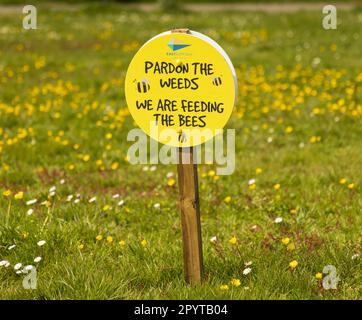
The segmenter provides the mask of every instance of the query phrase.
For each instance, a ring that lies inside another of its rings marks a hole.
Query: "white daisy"
[[[155,166],[151,166],[150,169],[151,172],[156,170],[158,168]]]
[[[63,184],[61,185],[65,184],[65,179],[61,179],[60,182],[60,184]]]
[[[111,197],[115,199],[118,198],[119,198],[120,195],[119,194],[115,194]]]
[[[352,257],[352,260],[358,259],[356,258],[359,258],[360,254],[356,253],[357,254],[352,255],[351,259]]]
[[[248,185],[252,185],[255,184],[256,180],[253,178],[254,179],[250,179],[248,182]]]
[[[34,210],[33,209],[29,209],[26,214],[29,216],[33,214]]]
[[[118,203],[118,206],[123,206],[125,202],[124,200],[120,200]]]
[[[56,186],[52,186],[49,190],[49,193],[52,193],[56,191]]]
[[[159,203],[155,203],[153,207],[156,209],[159,209],[160,208],[160,204]]]
[[[21,263],[17,263],[16,265],[15,263],[14,270],[19,270],[22,266],[22,264]]]
[[[168,178],[172,178],[174,175],[174,173],[172,172],[168,172],[166,176]]]
[[[46,241],[45,240],[41,240],[37,242],[37,245],[40,247],[46,244]]]
[[[55,191],[53,191],[49,193],[50,198],[51,197],[54,197],[55,195]]]
[[[148,171],[149,169],[149,167],[148,166],[144,166],[142,170],[144,171]]]
[[[36,263],[38,263],[43,259],[39,256],[35,258],[34,261]]]
[[[243,271],[243,275],[248,275],[252,270],[249,266],[247,269],[246,267]]]
[[[313,66],[317,66],[321,61],[322,60],[318,57],[314,57],[316,58],[313,58],[312,63]]]
[[[74,197],[71,193],[71,195],[68,195],[66,201],[70,202],[73,198]]]
[[[0,261],[0,266],[4,266],[9,262],[7,260],[4,260]]]
[[[27,200],[26,205],[30,206],[28,205],[32,205],[36,203],[37,201],[37,199],[33,199],[28,201]]]
[[[88,202],[90,203],[95,202],[97,198],[96,197],[92,197],[91,200],[90,198]]]
[[[210,238],[210,242],[215,243],[217,241],[217,237],[215,236],[214,236]]]
[[[80,202],[80,199],[78,198],[74,200],[75,205],[76,204]]]
[[[28,271],[34,268],[34,266],[30,265],[28,265],[24,267],[24,270]]]
[[[16,246],[17,245],[12,245],[8,247],[8,250],[11,250],[15,248]]]
[[[277,224],[278,224],[282,222],[283,221],[282,217],[278,217],[273,221]]]

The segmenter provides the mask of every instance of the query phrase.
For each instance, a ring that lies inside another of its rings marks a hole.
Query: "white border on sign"
[[[230,68],[234,81],[235,92],[234,105],[235,106],[238,94],[238,87],[236,74],[235,69],[228,55],[218,43],[209,37],[201,33],[194,31],[190,30],[188,31],[191,32],[186,34],[191,35],[196,37],[204,41],[209,43],[211,45],[223,56]],[[153,37],[146,42],[141,48],[147,44],[147,43],[152,41],[156,38],[166,35],[170,34],[174,34],[170,31],[165,31]]]

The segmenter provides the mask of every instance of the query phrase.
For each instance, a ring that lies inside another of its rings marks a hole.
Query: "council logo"
[[[176,51],[184,48],[190,46],[190,44],[180,43],[174,41],[176,40],[172,39],[167,43],[167,44],[169,48],[173,51]]]

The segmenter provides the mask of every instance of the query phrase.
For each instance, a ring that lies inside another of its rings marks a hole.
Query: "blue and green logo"
[[[190,44],[178,43],[174,41],[176,40],[172,39],[167,43],[169,44],[167,44],[169,48],[173,51],[176,51],[184,48],[190,46]]]

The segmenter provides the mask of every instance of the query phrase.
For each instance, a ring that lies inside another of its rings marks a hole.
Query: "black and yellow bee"
[[[147,79],[146,80],[142,80],[138,82],[137,83],[137,89],[139,93],[145,93],[149,91],[150,90],[150,86]]]
[[[214,77],[212,83],[214,84],[212,85],[218,86],[222,84],[222,81],[220,77]]]

